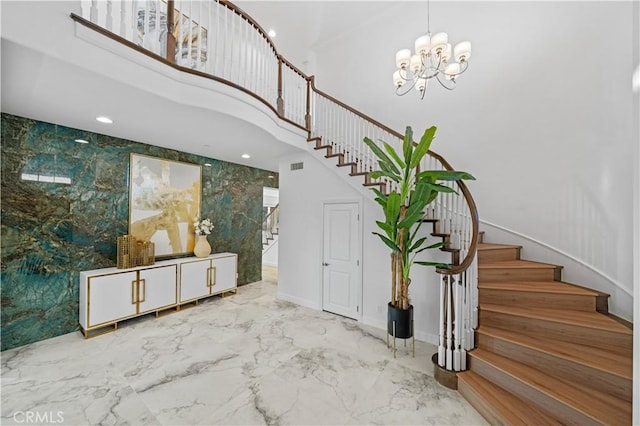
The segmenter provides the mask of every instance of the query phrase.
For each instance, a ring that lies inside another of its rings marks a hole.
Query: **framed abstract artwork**
[[[194,217],[199,216],[201,203],[201,166],[131,153],[130,158],[129,201],[129,234],[140,240],[155,242],[155,256],[166,257],[194,252],[195,236],[193,225]]]

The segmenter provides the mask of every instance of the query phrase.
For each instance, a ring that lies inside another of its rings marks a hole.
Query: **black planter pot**
[[[413,336],[413,306],[411,305],[405,310],[394,307],[389,301],[388,306],[388,317],[387,326],[388,334],[397,338],[406,339]],[[395,324],[395,334],[394,331],[394,322]]]

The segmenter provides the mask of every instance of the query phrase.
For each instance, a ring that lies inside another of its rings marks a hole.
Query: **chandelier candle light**
[[[396,88],[396,95],[403,96],[413,88],[420,92],[422,100],[430,79],[434,78],[445,88],[452,91],[455,87],[456,78],[468,69],[468,60],[471,55],[471,44],[468,40],[460,42],[452,50],[452,46],[448,41],[448,33],[441,32],[432,35],[429,28],[429,2],[427,2],[427,33],[417,38],[414,44],[415,52],[412,56],[411,49],[401,49],[396,54],[396,64],[398,68],[393,75],[393,81]],[[410,83],[406,89],[402,89],[406,83]]]

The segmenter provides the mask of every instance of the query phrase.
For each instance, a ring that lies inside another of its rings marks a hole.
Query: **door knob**
[[[329,263],[324,262],[323,265],[324,266],[329,266]]]

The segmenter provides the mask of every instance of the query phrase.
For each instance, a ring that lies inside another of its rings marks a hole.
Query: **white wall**
[[[397,130],[411,124],[418,135],[429,125],[438,125],[438,138],[433,147],[456,168],[472,172],[477,178],[472,190],[482,219],[544,243],[602,272],[589,274],[580,284],[611,293],[610,311],[630,320],[632,316],[631,300],[633,277],[632,231],[633,223],[633,146],[637,143],[631,93],[633,7],[632,2],[431,2],[431,30],[448,32],[451,41],[472,40],[473,52],[468,72],[460,77],[457,90],[450,92],[433,83],[422,102],[413,94],[397,98],[391,80],[396,50],[411,46],[414,39],[425,31],[425,4],[403,2],[382,17],[366,17],[361,26],[318,49],[316,86]]]
[[[384,220],[381,210],[370,195],[368,190],[362,189],[362,178],[347,177],[344,168],[335,168],[335,162],[322,158],[316,153],[302,153],[281,159],[279,172],[281,221],[279,245],[279,268],[278,297],[287,300],[317,309],[322,308],[322,201],[362,199],[363,248],[362,259],[363,282],[361,318],[362,322],[381,328],[386,328],[387,303],[390,299],[390,252],[373,232],[377,230],[375,220]],[[437,343],[438,301],[438,277],[432,268],[414,266],[410,294],[414,310],[416,339]],[[290,171],[290,163],[304,162],[303,170]],[[424,253],[432,259],[448,260],[439,253]],[[430,230],[425,227],[422,232],[426,235]]]

